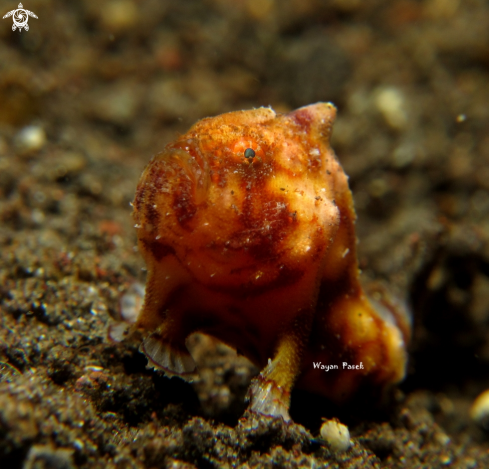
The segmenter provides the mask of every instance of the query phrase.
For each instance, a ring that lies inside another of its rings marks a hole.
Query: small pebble
[[[325,420],[320,430],[320,435],[325,441],[333,452],[343,452],[347,450],[351,445],[349,432],[348,427],[342,424],[336,419],[330,420]]]
[[[129,30],[139,24],[139,12],[135,3],[130,0],[112,0],[104,5],[100,12],[101,17],[104,27],[112,31],[120,32]]]
[[[480,425],[485,428],[489,428],[489,390],[486,390],[479,395],[475,400],[472,405],[470,409],[470,415],[471,419]]]
[[[24,462],[23,469],[37,469],[41,468],[62,469],[71,469],[75,467],[72,459],[73,450],[66,448],[56,448],[49,445],[33,445],[30,449]]]
[[[17,148],[21,154],[26,154],[34,152],[39,150],[45,145],[46,141],[46,135],[42,127],[34,125],[30,125],[25,127],[19,131],[15,138],[15,142]]]
[[[375,105],[380,113],[382,114],[385,120],[390,127],[398,130],[405,129],[407,122],[407,116],[405,100],[401,91],[394,87],[387,87],[376,90],[375,97]]]

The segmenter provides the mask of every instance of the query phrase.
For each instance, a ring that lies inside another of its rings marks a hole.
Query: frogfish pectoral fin
[[[153,333],[144,340],[139,350],[145,354],[148,359],[148,363],[147,368],[154,368],[163,371],[168,377],[177,376],[188,381],[192,381],[192,376],[196,371],[196,365],[190,353],[183,347],[177,347],[167,342],[157,333]]]

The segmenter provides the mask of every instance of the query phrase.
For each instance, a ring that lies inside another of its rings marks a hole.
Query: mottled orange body
[[[382,292],[375,292],[373,303],[365,294],[360,284],[356,256],[355,215],[346,176],[328,143],[336,111],[330,103],[317,103],[280,116],[268,108],[234,112],[202,120],[153,158],[145,170],[138,185],[134,202],[134,216],[138,229],[139,247],[147,263],[148,273],[144,305],[134,326],[146,334],[142,348],[153,365],[169,373],[183,376],[194,371],[193,361],[185,346],[186,336],[197,331],[207,333],[234,347],[264,370],[250,385],[251,410],[288,418],[290,390],[295,383],[338,402],[343,401],[365,386],[383,387],[400,381],[405,374],[406,357],[405,344],[409,337],[409,323],[402,309],[390,303]],[[328,372],[313,364],[339,365]],[[356,369],[343,369],[343,362],[364,367]]]

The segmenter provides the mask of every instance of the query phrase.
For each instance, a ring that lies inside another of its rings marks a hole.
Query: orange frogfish
[[[186,338],[195,331],[208,334],[235,348],[263,371],[252,381],[249,391],[250,410],[287,419],[291,392],[294,385],[319,393],[335,402],[342,402],[364,389],[384,389],[400,381],[405,375],[410,325],[406,310],[381,289],[373,289],[368,295],[361,285],[356,255],[355,214],[346,176],[329,144],[336,110],[331,103],[316,103],[285,114],[277,114],[270,108],[233,112],[201,120],[152,159],[141,176],[133,202],[139,249],[146,261],[148,273],[144,303],[132,328],[143,333],[142,349],[151,365],[171,375],[185,376],[195,371],[195,364],[185,345]]]

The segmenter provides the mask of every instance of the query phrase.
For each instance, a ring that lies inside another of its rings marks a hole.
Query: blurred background
[[[235,110],[271,105],[279,113],[319,101],[331,101],[339,108],[332,144],[349,177],[357,209],[360,264],[366,278],[386,279],[414,311],[414,334],[409,375],[402,388],[407,394],[423,388],[448,397],[451,406],[439,404],[441,419],[449,428],[455,408],[467,416],[470,403],[489,383],[489,4],[483,0],[141,0],[76,1],[26,0],[24,7],[39,16],[28,20],[29,30],[12,31],[12,17],[0,20],[0,273],[1,343],[2,381],[9,382],[33,367],[45,367],[61,385],[71,386],[80,376],[64,364],[82,367],[95,353],[86,350],[75,360],[71,354],[85,343],[100,353],[108,315],[117,316],[119,298],[135,280],[144,281],[144,264],[134,248],[136,238],[129,208],[140,173],[151,156],[201,118]],[[211,399],[204,385],[199,393],[210,398],[207,415],[239,415],[228,407],[238,386],[241,400],[247,381],[232,389],[223,377],[223,396]],[[1,16],[18,7],[16,1],[1,1]],[[144,369],[135,352],[125,370]],[[129,422],[139,422],[150,414],[151,401],[140,415]],[[463,417],[452,426],[465,429]]]

